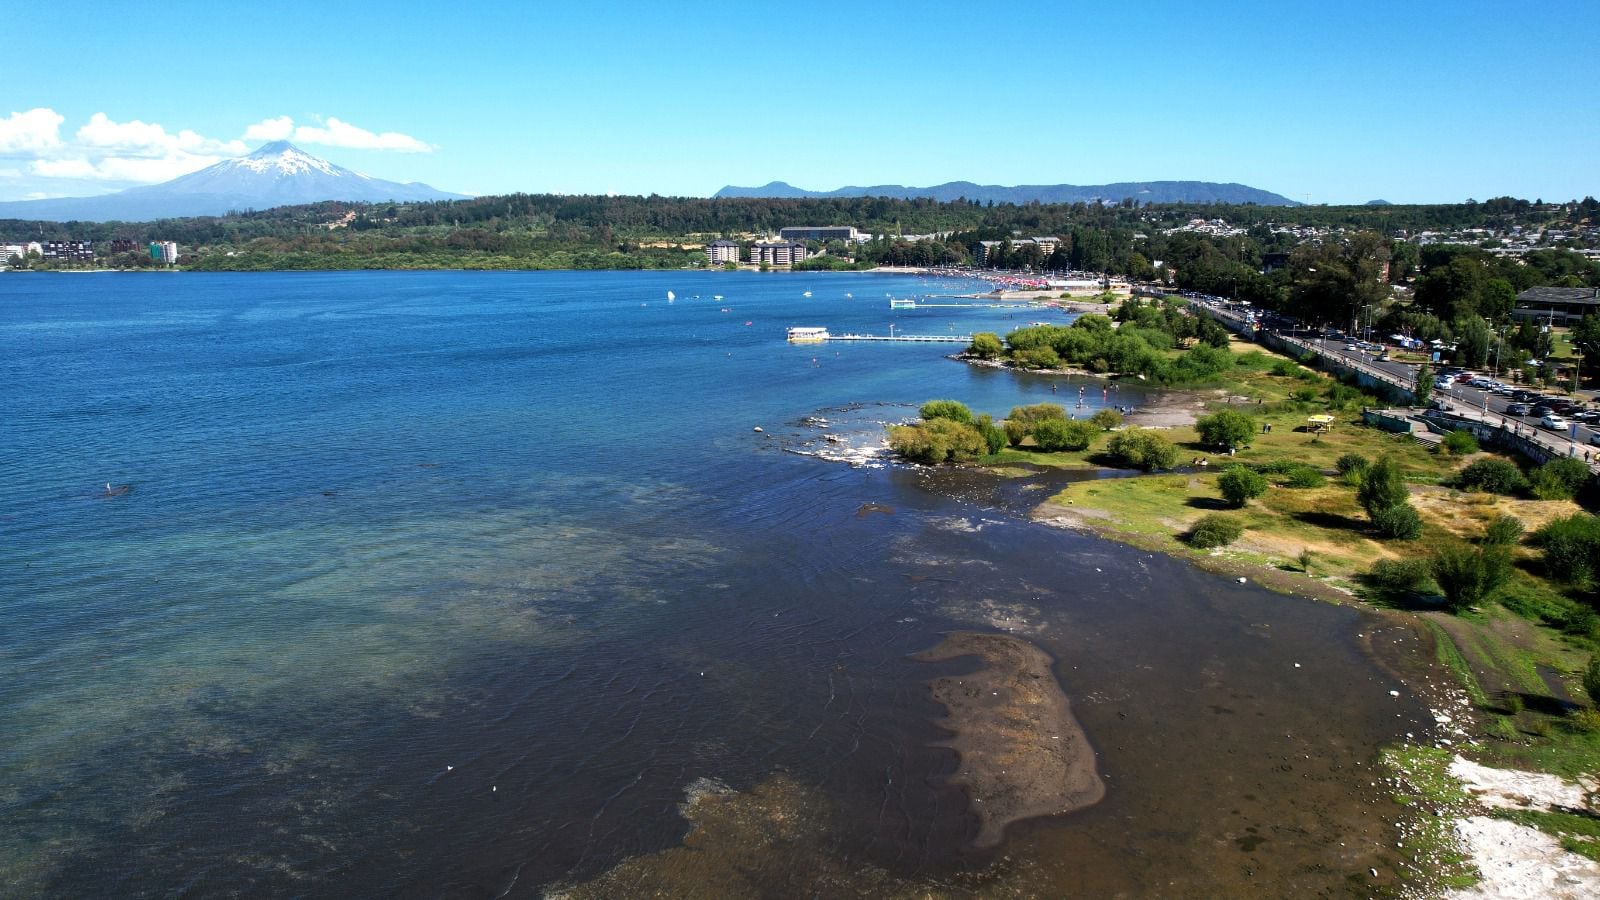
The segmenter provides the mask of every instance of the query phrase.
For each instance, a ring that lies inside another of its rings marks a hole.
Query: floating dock
[[[972,340],[972,335],[895,335],[889,336],[865,334],[829,334],[824,340],[831,341],[909,342],[928,343],[958,343],[969,344]]]

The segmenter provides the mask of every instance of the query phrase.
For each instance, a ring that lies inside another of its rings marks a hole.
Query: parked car
[[[1511,397],[1513,400],[1521,402],[1531,402],[1535,401],[1540,397],[1537,393],[1523,389],[1512,391]]]
[[[1570,426],[1570,422],[1565,417],[1553,412],[1547,414],[1541,419],[1540,424],[1547,429],[1565,432]]]

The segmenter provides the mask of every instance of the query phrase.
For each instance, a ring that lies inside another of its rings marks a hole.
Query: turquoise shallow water
[[[997,604],[1030,608],[1052,652],[1103,655],[1104,684],[1138,684],[1112,651],[1152,624],[1187,615],[1219,645],[1249,640],[1244,620],[1272,601],[1158,560],[1089,540],[1022,524],[1013,501],[928,487],[916,471],[850,468],[803,455],[819,446],[807,416],[826,415],[856,443],[926,399],[949,395],[999,416],[1016,403],[1055,399],[1049,381],[948,362],[949,345],[786,345],[788,325],[904,334],[1001,330],[1054,314],[978,309],[890,310],[886,299],[975,288],[898,276],[647,273],[337,273],[332,274],[4,276],[0,282],[0,483],[0,884],[20,894],[531,892],[676,843],[686,826],[676,811],[686,785],[703,776],[742,785],[788,770],[841,802],[840,843],[876,864],[922,871],[947,865],[973,827],[957,792],[936,786],[951,767],[910,654],[950,627],[985,625]],[[1313,608],[1276,614],[1310,646],[1351,614]],[[1382,681],[1349,642],[1327,649],[1344,679]],[[1394,721],[1355,704],[1339,726],[1385,734]],[[898,798],[886,823],[883,773],[927,788]],[[1212,597],[1179,615],[1151,600]],[[885,504],[894,513],[859,515],[863,503]]]

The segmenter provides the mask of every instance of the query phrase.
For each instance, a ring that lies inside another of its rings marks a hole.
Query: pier
[[[970,344],[973,336],[952,334],[944,335],[891,335],[887,336],[866,334],[829,334],[824,340],[831,341],[907,342],[930,343],[955,343]]]

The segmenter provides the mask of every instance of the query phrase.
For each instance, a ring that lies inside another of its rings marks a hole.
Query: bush
[[[1380,511],[1409,503],[1409,493],[1398,465],[1389,455],[1382,456],[1368,469],[1358,492],[1358,500],[1375,522]]]
[[[1483,539],[1483,544],[1499,546],[1515,544],[1519,539],[1525,529],[1521,520],[1513,516],[1505,515],[1499,515],[1487,524]]]
[[[973,335],[973,339],[968,349],[968,353],[982,359],[993,359],[1003,354],[1003,345],[998,335],[994,333],[982,332]]]
[[[1581,587],[1587,587],[1600,569],[1600,519],[1586,513],[1577,513],[1571,516],[1553,520],[1531,535],[1531,543],[1542,550],[1545,566],[1549,574],[1565,582]]]
[[[1038,422],[1051,419],[1066,420],[1065,408],[1057,404],[1043,403],[1034,405],[1013,407],[1003,425],[1008,439],[1012,446],[1020,445],[1023,440],[1032,434],[1034,427]]]
[[[1575,458],[1561,458],[1548,461],[1535,470],[1532,479],[1532,492],[1535,497],[1542,500],[1572,499],[1592,478],[1587,464]]]
[[[1380,560],[1372,566],[1367,575],[1367,581],[1374,586],[1387,591],[1399,593],[1424,593],[1433,587],[1430,564],[1425,560],[1414,558]]]
[[[1527,483],[1521,471],[1510,461],[1497,458],[1485,458],[1473,462],[1462,469],[1455,479],[1456,486],[1469,490],[1478,490],[1505,495],[1515,494],[1523,489]]]
[[[1401,503],[1377,511],[1372,516],[1374,527],[1383,537],[1399,540],[1414,540],[1421,536],[1422,526],[1420,516],[1409,503]]]
[[[982,454],[987,446],[983,437],[974,426],[945,418],[933,418],[916,425],[896,426],[890,428],[889,443],[892,450],[905,458],[924,463],[938,463],[950,460],[971,460]]]
[[[1462,544],[1453,544],[1442,548],[1435,554],[1431,566],[1431,571],[1445,598],[1447,608],[1453,613],[1461,613],[1490,596],[1509,579],[1512,569],[1509,554],[1503,547],[1483,547],[1475,548]]]
[[[1112,409],[1102,408],[1094,413],[1089,420],[1094,426],[1104,431],[1110,431],[1121,425],[1124,420],[1121,413]]]
[[[1592,703],[1600,706],[1600,654],[1592,655],[1583,673],[1582,684]]]
[[[1296,466],[1287,473],[1286,485],[1293,488],[1311,488],[1322,487],[1326,482],[1324,475],[1314,467],[1302,464]]]
[[[1059,356],[1054,349],[1047,347],[1029,349],[1013,352],[1013,360],[1019,365],[1025,368],[1036,369],[1047,369],[1060,367],[1061,361]]]
[[[1234,464],[1224,469],[1218,480],[1218,486],[1225,500],[1231,505],[1237,508],[1245,506],[1249,500],[1265,493],[1268,488],[1268,482],[1262,475],[1244,465]]]
[[[1362,454],[1352,452],[1341,455],[1337,460],[1335,466],[1340,475],[1347,475],[1352,472],[1364,473],[1371,467],[1371,461]]]
[[[1194,425],[1203,443],[1226,448],[1247,445],[1255,433],[1255,421],[1243,413],[1234,410],[1223,410],[1199,418]]]
[[[1086,421],[1047,419],[1034,426],[1033,435],[1039,450],[1046,452],[1079,451],[1087,449],[1097,434],[1097,430],[1094,425]]]
[[[1302,403],[1308,403],[1314,401],[1317,396],[1316,389],[1309,387],[1298,388],[1290,392],[1291,398]]]
[[[1228,545],[1238,539],[1243,533],[1243,525],[1232,517],[1213,513],[1202,517],[1192,528],[1187,537],[1188,543],[1195,547],[1206,549]]]
[[[999,452],[1006,444],[1008,440],[1008,435],[1003,429],[995,425],[992,416],[985,414],[980,416],[975,426],[984,440],[988,454],[992,455]]]
[[[1452,431],[1445,435],[1440,445],[1443,450],[1453,455],[1460,456],[1468,455],[1479,451],[1479,445],[1477,439],[1469,432],[1464,430]]]
[[[946,419],[963,424],[970,424],[974,423],[974,417],[970,409],[960,402],[953,400],[932,400],[923,404],[919,411],[919,415],[923,420]]]
[[[1147,429],[1122,430],[1114,435],[1107,447],[1107,452],[1116,464],[1124,467],[1141,469],[1146,471],[1171,468],[1177,460],[1177,448],[1165,437]]]
[[[1294,377],[1300,370],[1299,366],[1292,361],[1285,359],[1279,359],[1273,366],[1271,370],[1272,375],[1284,377]]]

